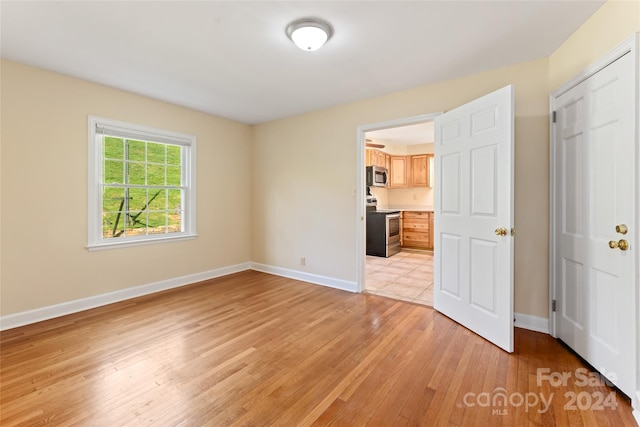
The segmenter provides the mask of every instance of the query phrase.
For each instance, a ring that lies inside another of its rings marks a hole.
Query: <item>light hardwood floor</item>
[[[400,253],[387,258],[372,256],[366,256],[366,267],[365,288],[366,292],[387,297],[409,301],[433,307],[433,253],[431,252],[403,249]]]
[[[554,388],[546,379],[537,385],[537,369],[546,368],[552,373],[572,373],[585,366],[576,357],[548,335],[516,329],[516,351],[509,355],[428,307],[367,294],[355,294],[253,271],[240,273],[19,328],[0,332],[0,425],[163,426],[277,426],[346,426],[465,425],[540,426],[633,426],[629,402],[613,391],[615,408],[566,408],[572,393],[608,397],[612,390],[605,385],[579,386],[573,379]],[[508,399],[506,405],[487,406],[485,397],[502,392]],[[551,404],[519,405],[521,397],[533,402],[534,393]]]

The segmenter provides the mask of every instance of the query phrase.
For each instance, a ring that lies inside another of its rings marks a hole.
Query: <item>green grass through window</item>
[[[127,235],[163,233],[181,231],[181,217],[182,213],[181,198],[181,157],[182,151],[180,146],[133,140],[106,136],[103,140],[103,155],[104,159],[103,176],[104,187],[102,208],[103,214],[103,238],[124,236],[125,229]],[[110,186],[110,184],[123,185],[129,184],[167,187],[169,188],[129,188],[127,192],[123,187]]]

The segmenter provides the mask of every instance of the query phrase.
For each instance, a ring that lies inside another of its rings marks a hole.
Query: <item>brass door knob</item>
[[[623,251],[627,251],[629,246],[628,243],[625,239],[622,239],[616,242],[615,240],[609,241],[609,246],[612,250],[617,248]]]
[[[628,231],[628,227],[624,224],[620,224],[615,227],[617,233],[625,235]]]
[[[507,234],[507,229],[503,227],[502,227],[495,229],[495,234],[499,236],[506,236]]]

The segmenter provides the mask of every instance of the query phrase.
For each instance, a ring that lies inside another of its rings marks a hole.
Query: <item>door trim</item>
[[[549,299],[548,303],[549,317],[549,333],[557,339],[557,324],[556,313],[552,309],[552,302],[556,297],[558,290],[555,280],[557,270],[555,265],[556,253],[556,203],[555,183],[557,179],[555,149],[557,142],[555,136],[555,125],[553,121],[553,113],[556,109],[557,98],[566,92],[584,81],[625,55],[631,55],[632,63],[634,68],[633,91],[635,95],[634,110],[634,139],[635,143],[634,186],[631,197],[633,198],[633,216],[635,220],[633,226],[637,231],[640,224],[638,217],[639,185],[639,152],[638,148],[639,130],[639,102],[638,95],[639,67],[638,60],[639,32],[635,34],[620,44],[584,70],[552,92],[549,99],[550,169],[549,194],[550,199],[549,214],[550,225],[549,232]],[[636,252],[633,276],[635,281],[634,308],[633,318],[636,322],[635,344],[636,354],[640,351],[638,347],[640,340],[640,311],[638,305],[639,292],[638,287],[640,280],[638,264],[640,263],[640,251]],[[637,361],[634,368],[636,372],[635,385],[636,395],[631,397],[634,416],[640,425],[640,361]],[[640,244],[636,241],[636,246],[640,249]]]
[[[420,124],[429,121],[442,114],[442,112],[437,112],[413,116],[358,126],[357,131],[356,146],[357,150],[356,171],[356,188],[354,192],[356,200],[356,258],[357,262],[356,283],[356,292],[363,293],[365,281],[366,251],[365,231],[366,223],[365,206],[366,202],[365,197],[365,150],[366,148],[365,133],[368,132],[390,128]]]

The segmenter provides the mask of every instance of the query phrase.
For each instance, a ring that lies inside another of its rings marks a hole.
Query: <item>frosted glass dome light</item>
[[[297,20],[288,25],[286,32],[289,38],[301,49],[307,51],[314,51],[318,49],[328,41],[333,34],[333,30],[330,24],[325,21],[314,18],[302,18],[304,19]]]

